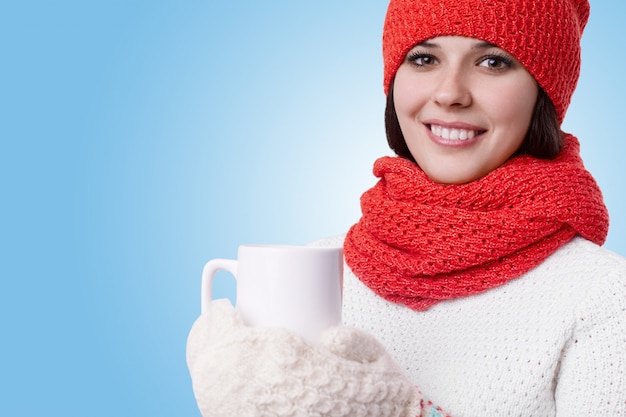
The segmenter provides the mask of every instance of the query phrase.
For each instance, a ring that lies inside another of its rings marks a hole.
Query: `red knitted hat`
[[[494,44],[510,53],[523,64],[546,92],[554,105],[560,122],[562,122],[578,80],[580,69],[580,40],[591,10],[587,0],[390,0],[383,30],[384,88],[386,95],[396,72],[409,50],[422,41],[439,36],[456,35],[475,38]]]

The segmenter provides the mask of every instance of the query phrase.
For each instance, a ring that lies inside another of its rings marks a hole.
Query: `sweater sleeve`
[[[626,416],[626,267],[623,262],[618,262],[619,266],[613,273],[600,278],[576,312],[575,323],[570,337],[563,351],[555,388],[555,394],[557,417],[569,417],[586,415],[617,416]]]

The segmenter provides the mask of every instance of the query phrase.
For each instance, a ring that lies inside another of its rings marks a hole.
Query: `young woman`
[[[384,75],[387,139],[397,156],[376,160],[373,173],[381,180],[361,197],[363,217],[343,236],[317,243],[344,247],[346,263],[344,283],[344,327],[331,330],[321,346],[310,346],[288,332],[254,332],[243,325],[231,306],[216,302],[210,319],[200,317],[189,336],[188,361],[198,402],[204,415],[450,416],[501,416],[564,417],[585,415],[626,416],[626,260],[601,248],[608,230],[608,216],[599,188],[580,160],[578,139],[559,130],[578,79],[580,64],[580,40],[590,12],[587,0],[392,0],[388,7],[383,36]]]

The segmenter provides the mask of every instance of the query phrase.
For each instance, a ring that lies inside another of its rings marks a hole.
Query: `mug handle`
[[[225,270],[231,273],[237,279],[237,261],[228,259],[218,259],[220,258],[211,260],[205,264],[202,274],[201,295],[201,314],[208,312],[212,298],[212,286],[214,277],[217,271],[221,270]]]

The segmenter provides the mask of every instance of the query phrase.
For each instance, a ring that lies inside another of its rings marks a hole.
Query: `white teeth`
[[[441,126],[435,125],[430,125],[431,132],[435,135],[444,139],[449,140],[460,140],[462,141],[474,138],[476,136],[477,132],[473,130],[460,129],[454,128],[446,128]]]

